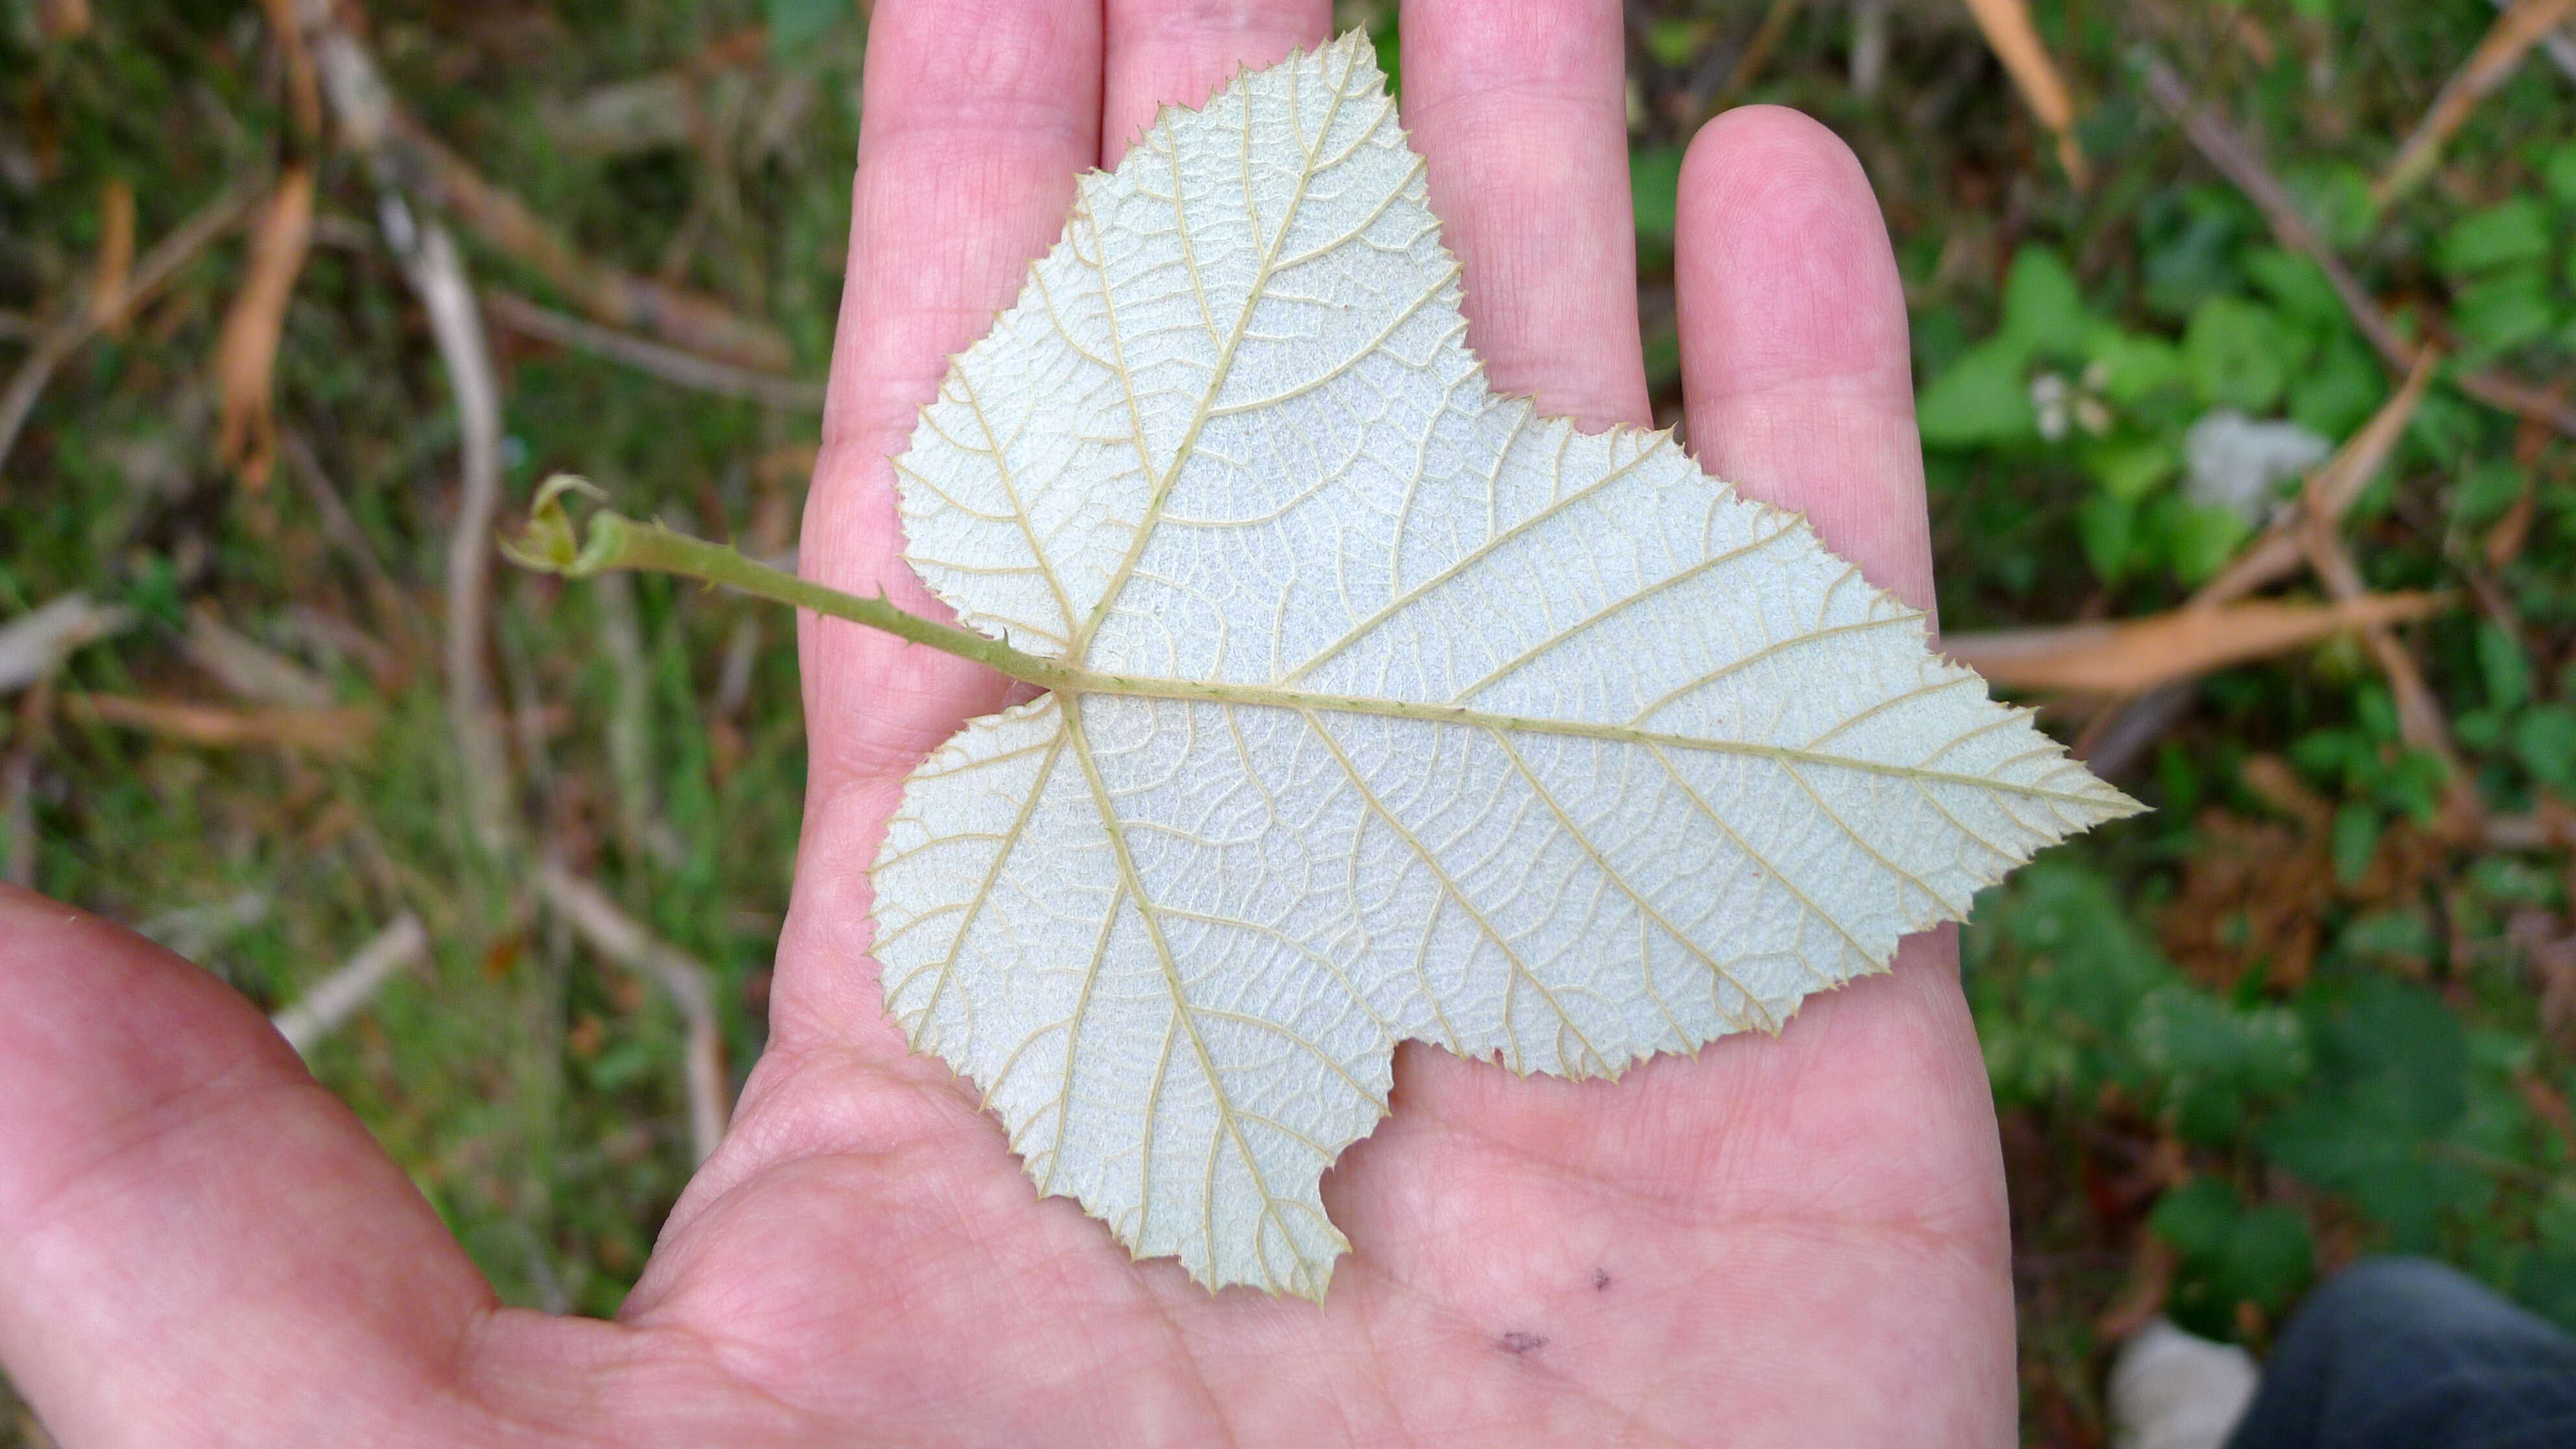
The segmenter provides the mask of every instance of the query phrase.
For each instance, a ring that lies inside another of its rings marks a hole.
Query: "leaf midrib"
[[[1341,79],[1331,82],[1331,102],[1316,133],[1316,145],[1306,151],[1296,189],[1288,199],[1275,232],[1263,252],[1261,263],[1247,288],[1244,304],[1223,344],[1190,422],[1164,474],[1158,479],[1122,559],[1108,579],[1088,616],[1079,622],[1065,657],[1078,663],[1085,658],[1090,641],[1111,612],[1157,528],[1169,496],[1194,453],[1197,440],[1214,411],[1215,401],[1227,380],[1240,343],[1274,273],[1311,181],[1318,172],[1323,143],[1329,138],[1358,62],[1355,56],[1346,62]],[[1121,358],[1118,371],[1133,408],[1136,383]],[[1292,68],[1290,76],[1290,109],[1294,118],[1297,79],[1302,72]],[[1100,269],[1104,301],[1110,299],[1105,264]],[[1188,222],[1178,220],[1185,251],[1188,245]],[[1247,189],[1246,206],[1256,205],[1257,198]],[[1176,189],[1174,204],[1177,219],[1182,204]],[[1196,284],[1195,260],[1190,267]],[[1140,453],[1144,439],[1139,425]]]
[[[2103,808],[2110,792],[2067,791],[1958,771],[1929,769],[1824,750],[1694,736],[1615,723],[1514,715],[1445,703],[1319,692],[1274,686],[1157,677],[1098,674],[1087,670],[1060,669],[1037,681],[1070,696],[1098,695],[1275,708],[1291,711],[1359,714],[1484,729],[1568,736],[1607,742],[1718,753],[1790,764],[1845,769],[1927,783],[1948,784],[2042,800]]]

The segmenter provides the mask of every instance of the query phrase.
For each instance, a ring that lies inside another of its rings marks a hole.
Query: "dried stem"
[[[102,328],[102,313],[82,300],[37,341],[0,398],[0,465],[4,465],[41,392],[60,365]],[[258,193],[256,188],[233,187],[171,232],[135,265],[123,288],[123,306],[116,315],[122,317],[170,281],[196,255],[238,221]]]
[[[424,927],[408,912],[389,925],[346,962],[307,990],[298,1000],[274,1015],[271,1023],[300,1054],[309,1054],[312,1047],[355,1014],[391,978],[428,958],[429,940]]]
[[[2513,0],[2462,66],[2444,86],[2414,131],[2406,138],[2383,178],[2372,189],[2373,206],[2383,208],[2429,176],[2445,143],[2463,125],[2481,101],[2509,78],[2534,46],[2556,33],[2560,25],[2576,14],[2576,0]]]
[[[507,329],[561,346],[592,353],[682,387],[798,411],[820,411],[826,392],[821,384],[739,367],[559,313],[509,292],[487,288],[482,293],[483,306],[492,319]]]
[[[2037,32],[2026,0],[1968,0],[1968,7],[1987,42],[2013,80],[2033,114],[2056,136],[2058,158],[2077,188],[2089,186],[2089,168],[2074,134],[2075,110],[2071,95]]]
[[[445,227],[433,221],[421,226],[405,260],[405,271],[425,308],[455,396],[460,420],[462,473],[458,514],[449,542],[446,570],[447,611],[444,670],[448,709],[456,735],[470,822],[486,851],[503,852],[512,838],[510,763],[492,701],[484,660],[489,602],[489,540],[499,509],[501,420],[499,386],[461,255]]]
[[[598,886],[575,875],[554,861],[541,865],[538,880],[547,898],[592,949],[623,967],[656,982],[674,999],[682,1014],[687,1032],[684,1067],[694,1159],[701,1162],[711,1155],[729,1123],[731,1105],[714,1005],[714,976],[705,965],[658,938],[620,910]]]

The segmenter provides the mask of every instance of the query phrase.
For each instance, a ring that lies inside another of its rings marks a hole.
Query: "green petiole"
[[[606,494],[583,477],[558,473],[542,484],[520,537],[500,540],[500,551],[512,562],[531,570],[581,580],[612,569],[670,573],[870,627],[989,667],[1042,688],[1081,687],[1091,682],[1086,673],[973,631],[930,620],[897,607],[881,594],[874,599],[843,593],[751,559],[735,550],[602,508],[588,517],[586,535],[573,521],[563,500],[571,492],[603,500]]]

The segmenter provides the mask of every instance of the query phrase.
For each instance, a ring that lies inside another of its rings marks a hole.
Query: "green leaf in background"
[[[2245,1127],[2249,1111],[2296,1085],[2307,1074],[2308,1062],[2301,1023],[2290,1011],[2276,1007],[2241,1009],[2179,981],[2150,995],[2138,1008],[2130,1030],[2130,1045],[2142,1067],[2164,1083],[2164,1095],[2179,1134],[2201,1145],[2223,1146],[2235,1140]]]
[[[2253,529],[2246,519],[2230,507],[2194,505],[2177,495],[2167,494],[2156,498],[2149,514],[2150,530],[2162,542],[2164,558],[2178,580],[2190,586],[2214,576],[2230,560]]]
[[[2022,969],[2009,975],[1975,974],[1979,1031],[1998,1093],[2035,1098],[2062,1089],[2086,1092],[2115,1077],[2135,1077],[2126,1031],[2140,1001],[2180,978],[2151,939],[2130,920],[2106,879],[2081,866],[2042,859],[2002,889],[1985,893],[1971,919],[1972,954],[1988,958],[2004,947],[2023,958]]]
[[[2346,251],[2364,243],[2378,227],[2378,209],[2372,201],[2370,177],[2359,167],[2345,161],[2292,169],[2284,175],[2284,182],[2305,215],[2316,225],[2330,247]]]
[[[2514,725],[2512,737],[2516,754],[2534,779],[2560,794],[2576,793],[2576,709],[2562,703],[2532,708],[2523,712]]]
[[[2478,526],[2501,516],[2529,484],[2529,473],[2510,458],[2492,458],[2475,465],[2463,474],[2453,494],[2451,509],[2454,519],[2466,526]]]
[[[2548,334],[2558,319],[2548,275],[2537,262],[2505,267],[2461,289],[2454,302],[2450,319],[2460,335],[2478,351],[2499,352],[2529,344]]]
[[[2474,1210],[2487,1198],[2487,1180],[2436,1147],[2465,1115],[2468,1103],[2469,1045],[2461,1021],[2429,990],[2374,974],[2313,988],[2302,1012],[2316,1059],[2316,1088],[2272,1119],[2258,1139],[2276,1161],[2321,1188],[2345,1195],[2388,1232],[2393,1247],[2420,1252],[2433,1246],[2444,1212]]]
[[[2182,449],[2163,436],[2112,436],[2084,449],[2084,468],[2111,496],[2134,504],[2182,469]]]
[[[2291,420],[2325,438],[2340,440],[2348,437],[2372,416],[2388,394],[2387,374],[2376,355],[2347,328],[2332,333],[2311,364],[2298,372],[2289,385],[2288,410]]]
[[[2051,249],[2027,244],[2016,251],[2004,288],[2001,339],[2007,339],[2027,356],[2038,355],[2071,358],[2082,354],[2088,329],[2087,318],[2075,278]]]
[[[2194,309],[2185,334],[2184,352],[2190,377],[2202,402],[2210,406],[2233,406],[2256,418],[2268,414],[2282,396],[2294,359],[2283,357],[2284,329],[2278,316],[2270,309],[2237,296],[2223,295],[2206,300]]]
[[[2539,167],[2544,188],[2553,201],[2563,210],[2576,211],[2576,140],[2558,145],[2546,155]]]
[[[2087,472],[2113,497],[2132,503],[2142,499],[2179,472],[2183,465],[2182,453],[2172,440],[2163,436],[2113,436],[2086,447],[2081,458]]]
[[[2368,803],[2348,802],[2337,809],[2332,822],[2331,851],[2338,883],[2348,887],[2358,882],[2366,872],[2378,845],[2382,827],[2378,812]]]
[[[2251,249],[2242,262],[2251,278],[2287,315],[2320,328],[2343,329],[2348,322],[2341,300],[2323,270],[2311,259],[2273,246]]]
[[[2440,258],[2445,269],[2455,274],[2472,274],[2510,263],[2539,262],[2550,256],[2555,228],[2540,202],[2534,197],[2520,196],[2462,217],[2449,228],[2441,241]]]
[[[1676,145],[1641,148],[1630,154],[1632,193],[1636,231],[1641,242],[1650,240],[1669,244],[1677,227],[1677,190],[1686,148]]]
[[[2521,708],[2530,698],[2530,670],[2527,655],[2521,643],[2490,620],[2481,619],[2477,627],[2475,647],[2489,705],[2499,711],[2508,712]]]
[[[2245,222],[2243,203],[2231,193],[2217,187],[2197,187],[2175,201],[2143,208],[2137,229],[2145,303],[2167,317],[2186,318],[2202,301],[2236,287],[2241,278],[2232,256]]]
[[[2138,509],[2135,501],[2108,490],[2085,500],[2077,512],[2078,539],[2090,568],[2103,583],[2117,583],[2127,575],[2136,543]]]
[[[1663,65],[1670,67],[1689,66],[1699,58],[1712,28],[1707,20],[1692,18],[1663,18],[1655,21],[1648,27],[1644,41],[1647,52]]]
[[[851,0],[764,0],[769,43],[773,58],[786,59],[794,57],[841,22],[855,15]]]
[[[2177,1272],[2165,1306],[2178,1325],[2203,1336],[2225,1340],[2237,1336],[2236,1305],[2248,1303],[2273,1314],[2308,1285],[2314,1273],[2314,1243],[2303,1219],[2294,1210],[2276,1203],[2248,1211],[2235,1188],[2224,1179],[2201,1175],[2164,1194],[2149,1217],[2149,1229],[2177,1250]]]
[[[2436,944],[2431,921],[2421,908],[2409,908],[2375,912],[2357,917],[2335,937],[2335,949],[2352,960],[2379,967],[2420,969],[2432,956]]]
[[[2165,339],[2146,334],[2129,333],[2106,325],[2091,330],[2085,349],[2088,361],[2099,368],[2102,394],[2113,403],[2135,405],[2182,378],[2186,369],[2181,351]]]
[[[1999,336],[1969,350],[1923,392],[1917,404],[1921,435],[1928,446],[1957,448],[2027,439],[2036,435],[2037,420],[2025,373],[2027,352],[2007,338]]]

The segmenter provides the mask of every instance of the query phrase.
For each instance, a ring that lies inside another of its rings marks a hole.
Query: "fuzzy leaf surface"
[[[1972,895],[2047,844],[2136,808],[1927,646],[1922,621],[1827,551],[1801,519],[1737,497],[1657,432],[1585,433],[1492,390],[1465,342],[1458,275],[1364,36],[1241,77],[1200,112],[1167,111],[1113,173],[1087,175],[1065,232],[985,339],[960,356],[897,466],[911,563],[969,625],[1081,670],[1086,681],[972,723],[913,774],[873,873],[885,1004],[911,1040],[978,1083],[1041,1192],[1075,1196],[1140,1256],[1176,1256],[1199,1281],[1321,1297],[1344,1241],[1318,1197],[1320,1175],[1387,1110],[1395,1044],[1412,1037],[1528,1072],[1597,1077],[1743,1029],[1778,1030],[1806,994],[1885,967],[1902,934],[1966,915]]]

